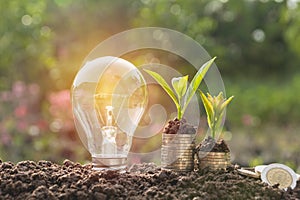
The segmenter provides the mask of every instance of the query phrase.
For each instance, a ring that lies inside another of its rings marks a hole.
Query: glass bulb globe
[[[147,92],[145,80],[137,68],[131,63],[123,59],[109,56],[105,56],[86,62],[78,72],[74,80],[72,87],[72,107],[74,118],[76,128],[80,138],[86,148],[90,152],[94,169],[122,169],[126,167],[127,158],[131,145],[133,135],[138,125],[147,104]]]

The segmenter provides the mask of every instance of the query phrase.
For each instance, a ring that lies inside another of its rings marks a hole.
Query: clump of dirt
[[[178,118],[173,119],[175,120],[170,120],[165,127],[163,133],[168,134],[195,134],[196,132],[196,130],[191,124],[187,123],[186,119],[183,118],[179,120]]]
[[[196,148],[196,151],[214,152],[226,152],[224,153],[230,152],[230,150],[228,146],[224,140],[222,139],[217,142],[215,139],[210,136],[209,136],[201,142]]]
[[[300,199],[300,185],[299,180],[296,188],[293,190],[290,189],[286,192],[275,187],[268,186],[257,179],[241,176],[234,167],[230,167],[226,170],[221,170],[213,171],[207,168],[203,170],[183,173],[172,171],[163,170],[154,164],[148,163],[134,165],[128,168],[126,172],[110,171],[93,171],[91,165],[82,165],[67,160],[61,165],[46,161],[32,162],[34,161],[23,161],[16,164],[9,162],[0,162],[0,199],[4,199],[8,200],[13,199],[81,199],[85,200],[90,199],[195,199],[269,199]]]

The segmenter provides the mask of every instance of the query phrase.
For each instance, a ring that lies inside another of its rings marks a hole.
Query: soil
[[[175,119],[168,121],[168,122],[164,129],[163,133],[170,134],[195,134],[196,132],[196,130],[191,124],[187,123],[186,119],[183,118],[179,120],[180,119],[176,118]]]
[[[210,136],[209,136],[201,142],[196,148],[196,151],[214,152],[226,152],[224,153],[230,152],[230,150],[228,146],[224,140],[222,139],[217,142],[217,141]]]
[[[110,171],[93,171],[91,165],[83,165],[66,160],[62,165],[56,164],[49,161],[41,161],[37,162],[29,161],[23,161],[16,164],[9,162],[0,162],[0,199],[10,200],[11,199],[48,199],[52,200],[59,199],[126,199],[191,199],[195,200],[202,199],[300,199],[300,182],[298,181],[297,187],[293,190],[284,191],[263,183],[258,179],[242,176],[237,172],[235,167],[230,167],[226,170],[212,171],[206,168],[200,171],[182,173],[171,171],[162,170],[154,164],[148,163],[132,165],[126,172]]]

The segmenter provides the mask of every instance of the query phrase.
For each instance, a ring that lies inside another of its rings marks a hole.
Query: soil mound
[[[203,142],[201,142],[197,148],[197,151],[214,152],[230,152],[230,150],[228,146],[223,139],[217,142],[210,136],[206,138],[205,138]]]
[[[241,176],[232,166],[226,170],[211,171],[207,169],[185,173],[179,173],[172,171],[162,170],[153,163],[132,165],[126,172],[106,171],[97,172],[92,170],[91,165],[83,165],[66,160],[62,165],[56,164],[49,161],[41,161],[37,162],[29,161],[23,161],[16,164],[9,162],[0,162],[0,199],[69,199],[80,199],[84,200],[89,199],[191,199],[195,200],[200,199],[300,199],[300,183],[298,182],[297,187],[293,190],[284,191],[274,187],[268,186],[257,179]]]
[[[176,118],[173,120],[169,120],[164,129],[163,133],[168,134],[195,134],[196,132],[196,130],[191,124],[187,123],[187,122],[185,118],[180,119]]]

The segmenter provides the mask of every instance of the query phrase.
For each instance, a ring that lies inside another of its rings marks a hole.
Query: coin
[[[254,168],[255,172],[259,173],[260,175],[266,166],[267,167],[269,165],[259,165]]]
[[[214,165],[204,164],[200,164],[200,168],[203,168],[208,167],[212,169],[226,169],[228,165]]]
[[[219,156],[230,155],[230,153],[220,152],[209,152],[199,151],[199,155],[210,155]]]
[[[221,162],[210,162],[204,161],[206,162],[201,161],[203,162],[199,162],[203,164],[214,165],[230,165],[230,162],[225,161]]]
[[[203,157],[199,157],[202,159],[228,159],[231,157],[225,156],[207,156]]]
[[[169,134],[163,134],[162,138],[161,159],[161,164],[163,168],[168,169],[172,169],[178,171],[192,171],[194,168],[194,156],[193,158],[195,145],[194,140],[194,135],[180,134],[181,135],[173,134],[175,135]]]
[[[200,154],[200,151],[198,155],[200,159],[205,158],[230,158],[230,153],[221,153],[209,152],[205,152],[207,153],[201,152]]]
[[[218,161],[216,162],[221,161],[230,161],[230,159],[226,158],[210,158],[204,157],[206,158],[202,158],[201,161]]]
[[[264,168],[261,174],[261,177],[262,181],[267,183],[272,186],[272,185],[279,184],[278,188],[287,190],[288,187],[291,187],[293,189],[295,188],[297,181],[297,176],[295,172],[292,169],[285,165],[277,163],[273,163],[275,164],[271,164]]]
[[[238,173],[240,173],[242,175],[249,176],[247,177],[259,178],[260,176],[260,174],[256,172],[251,171],[246,169],[240,168],[242,169],[237,169]]]

